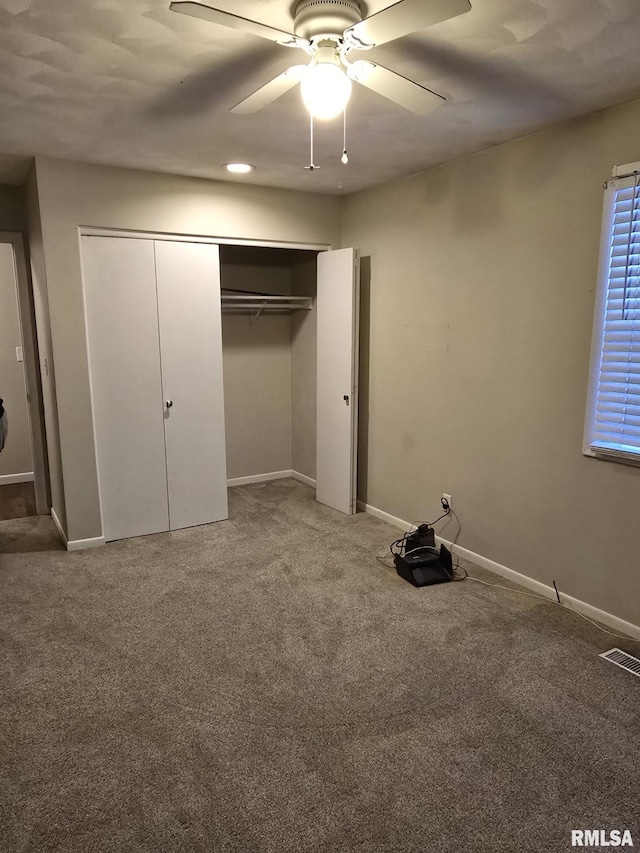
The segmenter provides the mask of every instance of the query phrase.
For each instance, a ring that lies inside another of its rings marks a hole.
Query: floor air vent
[[[640,660],[624,652],[617,648],[612,649],[599,655],[599,656],[624,669],[640,677]]]

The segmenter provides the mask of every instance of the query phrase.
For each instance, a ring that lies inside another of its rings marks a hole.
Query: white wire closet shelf
[[[312,297],[276,295],[256,293],[244,293],[232,292],[223,290],[221,294],[221,308],[224,313],[241,314],[251,314],[254,323],[262,313],[287,313],[291,311],[312,309]]]

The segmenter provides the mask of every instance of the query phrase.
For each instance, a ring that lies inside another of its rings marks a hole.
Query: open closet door
[[[358,389],[359,263],[358,250],[351,248],[319,253],[317,261],[317,440],[316,463],[316,499],[348,515],[356,512],[356,476]]]

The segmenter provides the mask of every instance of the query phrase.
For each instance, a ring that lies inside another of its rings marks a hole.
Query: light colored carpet
[[[48,519],[3,522],[0,580],[0,697],[1,779],[0,850],[14,853],[286,853],[313,851],[376,853],[488,851],[562,851],[570,849],[572,828],[629,828],[640,845],[640,680],[596,656],[615,644],[575,615],[523,597],[465,582],[416,590],[374,561],[398,532],[367,514],[348,518],[316,503],[311,490],[292,479],[231,489],[229,522],[114,543],[102,549],[72,553],[57,550]]]

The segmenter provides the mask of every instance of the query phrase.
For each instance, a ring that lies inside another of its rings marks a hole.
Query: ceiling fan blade
[[[383,44],[465,13],[472,9],[469,0],[402,0],[378,12],[349,28],[344,33],[344,38],[356,48],[364,49]]]
[[[169,4],[172,11],[201,19],[268,39],[282,45],[292,47],[300,47],[304,49],[309,45],[308,41],[292,34],[246,18],[213,8],[207,5],[189,0],[178,0]]]
[[[230,111],[235,114],[250,114],[258,112],[269,105],[299,83],[307,66],[303,65],[294,65],[264,85],[233,107]]]
[[[375,63],[364,61],[359,61],[353,64],[350,76],[356,81],[417,115],[424,115],[442,106],[447,101],[444,97],[386,68]]]
[[[479,94],[483,97],[501,101],[512,110],[546,109],[564,111],[570,108],[567,98],[568,94],[560,85],[545,81],[523,69],[521,65],[508,57],[496,54],[486,55],[477,54],[436,38],[422,34],[418,36],[404,38],[399,42],[382,47],[375,54],[383,62],[392,67],[397,63],[410,63],[422,68],[425,79],[435,79],[448,78],[448,89],[456,99],[469,99]]]
[[[286,69],[291,56],[270,42],[264,41],[249,41],[238,48],[231,59],[222,64],[216,63],[178,80],[147,107],[148,114],[155,119],[165,121],[178,117],[193,118],[219,110],[227,111],[245,95]]]

